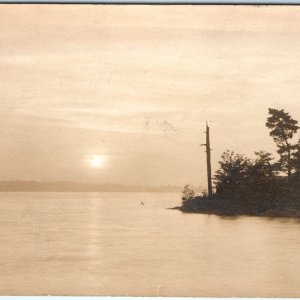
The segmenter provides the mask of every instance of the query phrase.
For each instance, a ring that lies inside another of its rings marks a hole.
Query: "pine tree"
[[[293,166],[292,162],[292,158],[293,152],[297,145],[292,143],[292,139],[294,135],[300,127],[297,125],[298,121],[293,119],[291,116],[282,109],[280,110],[269,108],[269,115],[271,115],[267,119],[266,126],[271,129],[270,134],[276,144],[278,149],[277,152],[280,156],[280,164],[283,171],[287,171],[288,177],[292,176],[291,175]]]

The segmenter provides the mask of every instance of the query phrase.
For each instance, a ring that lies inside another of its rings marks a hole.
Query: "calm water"
[[[275,296],[279,297],[300,296],[300,223],[289,219],[274,220],[252,217],[243,217],[236,219],[226,219],[211,215],[185,214],[175,210],[165,209],[179,204],[180,194],[135,193],[0,193],[0,295],[127,295],[178,296]]]

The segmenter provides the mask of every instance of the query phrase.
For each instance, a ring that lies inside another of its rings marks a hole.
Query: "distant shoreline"
[[[174,191],[103,191],[99,190],[95,191],[91,190],[92,191],[72,191],[64,190],[60,191],[48,190],[17,190],[19,191],[13,190],[0,190],[0,193],[174,193],[178,194],[180,192]]]
[[[178,193],[182,191],[182,187],[173,185],[150,186],[146,185],[130,185],[114,183],[86,183],[82,182],[60,181],[45,182],[37,181],[16,180],[14,181],[0,181],[0,192],[154,192],[163,193],[174,192]]]

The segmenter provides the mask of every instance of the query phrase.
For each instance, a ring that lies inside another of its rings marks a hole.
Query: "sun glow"
[[[94,168],[99,168],[103,167],[105,161],[105,157],[98,155],[92,155],[89,159],[89,161],[90,165]]]

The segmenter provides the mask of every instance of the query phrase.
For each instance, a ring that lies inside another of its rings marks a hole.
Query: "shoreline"
[[[270,209],[262,212],[253,212],[255,211],[250,212],[239,210],[241,211],[228,211],[220,209],[199,209],[201,208],[193,209],[185,208],[182,206],[175,206],[177,207],[168,208],[168,209],[181,211],[182,213],[197,214],[204,214],[209,215],[211,214],[216,215],[222,217],[234,217],[249,216],[258,217],[281,218],[295,218],[300,219],[300,210],[299,208],[278,210],[274,209]]]

